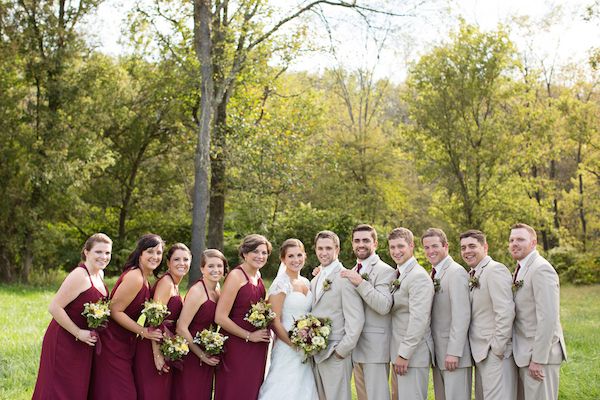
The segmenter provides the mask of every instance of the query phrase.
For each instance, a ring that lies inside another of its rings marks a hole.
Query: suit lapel
[[[441,282],[444,276],[447,271],[448,267],[449,267],[453,260],[451,257],[448,257],[444,263],[443,264],[441,269],[439,278],[435,278],[437,279]]]
[[[531,266],[537,258],[539,255],[536,250],[536,253],[532,255],[524,267],[525,269],[522,280],[524,281],[529,271]]]
[[[414,260],[412,260],[406,268],[403,274],[402,273],[399,279],[400,285],[407,276],[414,268],[414,267],[416,264],[416,259]]]
[[[338,264],[334,267],[333,268],[325,279],[328,279],[333,282],[334,277],[340,269],[341,265],[338,261]],[[314,305],[315,304],[316,305],[322,297],[326,291],[327,290],[321,290],[319,295],[315,299]]]

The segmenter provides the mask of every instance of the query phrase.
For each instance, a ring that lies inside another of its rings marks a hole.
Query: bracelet
[[[246,337],[245,339],[246,343],[249,341],[250,333],[249,331],[246,331]]]

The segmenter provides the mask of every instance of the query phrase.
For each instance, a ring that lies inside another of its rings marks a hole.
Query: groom
[[[359,339],[364,323],[364,312],[361,298],[348,280],[339,275],[345,269],[338,259],[340,248],[339,237],[332,231],[321,231],[316,235],[315,242],[316,255],[320,262],[320,273],[311,280],[311,290],[314,295],[314,300],[311,313],[317,317],[326,317],[332,319],[332,330],[329,338],[328,347],[314,356],[314,373],[320,400],[351,400],[351,381],[352,367],[351,354]]]

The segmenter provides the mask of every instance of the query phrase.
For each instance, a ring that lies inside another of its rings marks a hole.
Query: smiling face
[[[537,241],[531,234],[527,229],[521,228],[511,229],[511,233],[509,239],[509,250],[512,258],[518,261],[522,260],[534,250],[536,249]]]
[[[156,269],[160,264],[162,260],[163,248],[162,244],[158,244],[158,245],[154,247],[150,247],[142,251],[139,260],[139,265],[143,270],[152,271]]]
[[[185,250],[179,249],[173,252],[170,258],[167,262],[168,271],[171,275],[180,279],[184,277],[189,271],[191,263],[191,254]]]
[[[441,238],[437,236],[429,236],[424,238],[423,238],[422,242],[425,253],[428,260],[433,266],[437,265],[444,259],[448,256],[448,243],[442,244]]]
[[[306,255],[303,249],[298,246],[287,247],[284,257],[281,260],[289,271],[298,272],[303,268],[306,259]]]
[[[267,246],[264,244],[260,244],[257,248],[247,253],[243,253],[243,258],[246,265],[251,268],[257,270],[261,268],[266,264],[269,254]]]
[[[368,231],[357,231],[353,233],[352,244],[353,251],[358,260],[364,260],[370,257],[375,251],[377,247],[377,241],[373,239],[372,232]]]
[[[476,267],[487,254],[488,251],[488,247],[487,243],[481,244],[476,238],[472,237],[466,237],[460,240],[461,252],[461,256],[467,265],[471,268]]]
[[[315,251],[318,259],[322,266],[324,267],[329,265],[338,258],[339,251],[339,247],[334,243],[333,239],[327,238],[319,238],[316,242],[315,247]]]
[[[394,261],[398,266],[402,265],[412,257],[414,253],[414,243],[408,244],[405,238],[397,238],[393,239],[388,239],[388,247],[390,255]]]
[[[85,263],[87,267],[93,270],[102,270],[107,267],[111,259],[112,244],[100,242],[96,242],[90,250],[84,250],[85,258]]]
[[[213,282],[219,282],[223,276],[225,267],[222,259],[218,257],[207,257],[204,264],[201,268],[203,279],[212,281]]]

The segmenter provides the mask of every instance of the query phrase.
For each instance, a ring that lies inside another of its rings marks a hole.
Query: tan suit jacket
[[[474,277],[479,280],[479,287],[472,286],[470,290],[471,308],[471,319],[469,333],[469,338],[472,355],[475,362],[479,363],[487,357],[489,350],[498,355],[502,354],[505,358],[510,357],[512,350],[511,340],[512,336],[512,328],[515,312],[512,289],[512,277],[506,266],[491,259],[491,257],[486,257],[483,265],[477,267]]]
[[[397,289],[393,289],[393,304],[391,308],[392,330],[392,336],[390,350],[390,358],[393,363],[399,355],[409,361],[409,367],[429,367],[433,358],[433,352],[434,348],[430,330],[431,312],[434,294],[434,287],[427,271],[414,260],[411,264],[406,267],[405,271],[399,278],[400,285]]]
[[[339,276],[343,266],[339,263],[327,276],[331,283],[329,290],[323,290],[315,299],[311,312],[314,316],[332,318],[332,329],[329,339],[327,348],[314,356],[314,361],[319,364],[330,357],[335,351],[344,358],[348,357],[356,346],[364,324],[364,313],[362,301],[354,287],[347,279]],[[311,289],[314,294],[318,293],[316,286],[319,276],[312,278]]]
[[[357,344],[352,354],[352,361],[360,363],[389,363],[389,350],[391,322],[389,311],[392,304],[392,296],[390,292],[390,285],[396,276],[395,269],[384,262],[376,255],[368,259],[369,265],[362,265],[361,274],[368,274],[369,279],[362,282],[355,289],[363,301],[365,322]]]
[[[559,364],[567,358],[566,349],[559,315],[560,307],[560,292],[558,275],[549,262],[535,251],[535,252],[526,264],[521,266],[524,270],[519,280],[523,280],[522,286],[515,291],[514,298],[516,309],[516,314],[513,332],[513,352],[515,363],[520,367],[527,367],[531,361],[541,364]]]
[[[431,329],[435,350],[435,358],[436,366],[441,370],[445,370],[445,355],[459,356],[458,368],[471,367],[472,362],[468,337],[468,331],[471,315],[468,282],[469,277],[465,269],[449,256],[443,263],[437,277],[440,281],[440,287],[434,296],[431,320]]]

